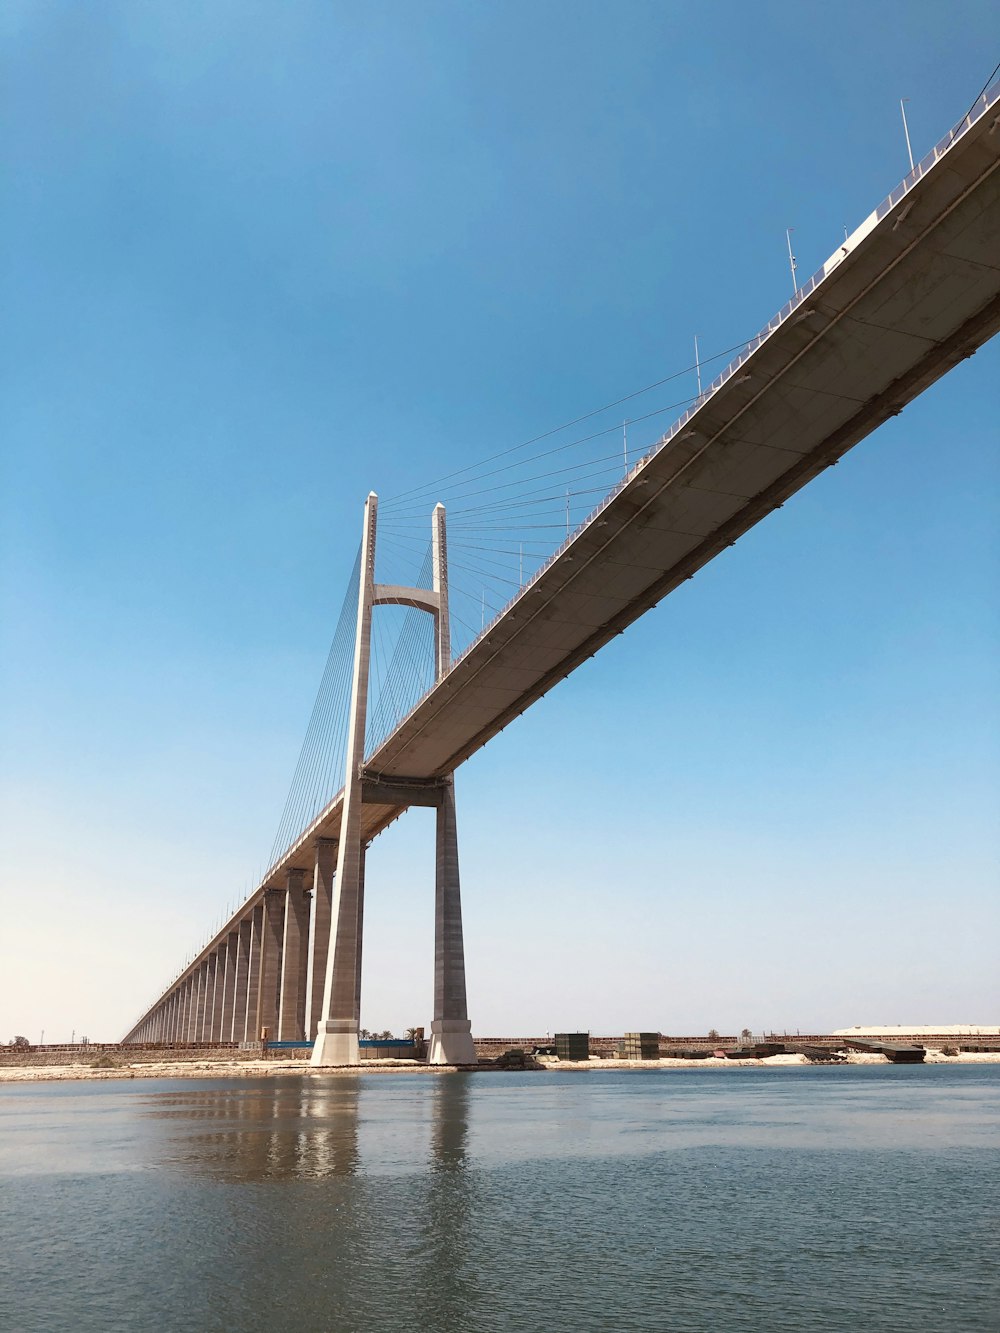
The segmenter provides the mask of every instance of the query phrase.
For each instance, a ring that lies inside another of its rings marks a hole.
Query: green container
[[[557,1057],[561,1060],[576,1061],[584,1061],[590,1058],[589,1043],[589,1032],[575,1032],[573,1033],[555,1033],[555,1044]]]
[[[621,1048],[624,1058],[632,1060],[647,1059],[659,1059],[659,1033],[643,1032],[628,1032],[624,1034]]]

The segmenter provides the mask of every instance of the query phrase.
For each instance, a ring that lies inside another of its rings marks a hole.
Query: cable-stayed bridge
[[[682,416],[650,448],[629,450],[627,432],[615,454],[582,459],[544,437],[459,473],[380,506],[374,494],[366,501],[361,547],[269,867],[256,889],[125,1036],[126,1041],[253,1040],[266,1028],[273,1039],[314,1039],[314,1064],[354,1063],[358,1057],[365,848],[412,804],[437,809],[435,1004],[430,1058],[458,1064],[475,1060],[466,1003],[453,774],[455,769],[544,693],[993,335],[1000,323],[1000,83],[983,93],[968,114],[911,172],[706,388],[701,386]],[[383,551],[411,569],[395,582],[385,577]],[[481,608],[458,574],[482,576]],[[451,634],[461,626],[468,642],[453,656]],[[607,426],[571,443],[577,446],[610,436]],[[449,495],[449,533],[442,504],[429,508],[439,493]],[[380,626],[395,615],[396,635],[387,643]],[[499,588],[514,590],[497,606]]]

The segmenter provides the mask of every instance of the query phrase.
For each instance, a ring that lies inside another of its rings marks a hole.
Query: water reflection
[[[148,1098],[141,1111],[148,1123],[167,1126],[166,1144],[155,1155],[159,1165],[179,1167],[194,1174],[233,1183],[285,1180],[311,1180],[366,1172],[376,1174],[461,1172],[468,1165],[470,1075],[457,1074],[407,1081],[406,1087],[374,1086],[362,1079],[290,1079],[218,1084],[209,1089],[178,1090]],[[420,1126],[430,1133],[421,1146]]]
[[[483,1294],[478,1270],[473,1258],[479,1181],[469,1157],[470,1074],[458,1073],[439,1076],[434,1093],[431,1136],[420,1217],[421,1238],[414,1257],[417,1261],[414,1271],[420,1274],[420,1303],[427,1310],[430,1327],[445,1329],[479,1327],[477,1312],[481,1307]]]
[[[1000,1157],[991,1151],[1000,1113],[1000,1066],[988,1069],[846,1070],[665,1076],[535,1075],[286,1076],[82,1092],[44,1088],[7,1097],[15,1115],[0,1121],[14,1161],[32,1163],[29,1171],[0,1171],[0,1229],[17,1283],[0,1289],[0,1330],[151,1333],[466,1333],[692,1329],[875,1330],[938,1333],[945,1308],[949,1328],[991,1328],[1000,1260],[995,1223]]]
[[[269,1080],[251,1084],[220,1084],[210,1090],[158,1096],[147,1104],[146,1113],[153,1121],[166,1121],[172,1125],[162,1163],[228,1182],[252,1183],[264,1181],[310,1179],[351,1175],[359,1170],[358,1122],[361,1090],[356,1079],[325,1082],[306,1080]]]
[[[143,1110],[149,1124],[166,1129],[166,1141],[154,1150],[160,1164],[222,1187],[302,1182],[300,1189],[268,1191],[266,1210],[247,1203],[242,1192],[235,1210],[220,1200],[225,1221],[214,1226],[210,1245],[214,1266],[225,1271],[228,1284],[238,1286],[247,1312],[243,1327],[257,1328],[255,1311],[272,1302],[275,1282],[293,1280],[298,1303],[311,1311],[303,1328],[380,1328],[386,1293],[402,1289],[413,1306],[415,1329],[473,1328],[485,1296],[474,1255],[481,1184],[470,1154],[471,1076],[462,1073],[402,1079],[308,1078],[220,1084],[210,1089],[182,1090],[150,1098]]]
[[[461,1169],[466,1166],[469,1120],[470,1076],[467,1072],[439,1076],[434,1103],[432,1141],[429,1164],[433,1170],[444,1171]]]

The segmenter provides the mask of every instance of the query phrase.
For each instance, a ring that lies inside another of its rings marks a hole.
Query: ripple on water
[[[631,1330],[994,1330],[998,1328],[1000,1066],[980,1068],[857,1069],[633,1074],[299,1078],[20,1087],[0,1090],[0,1248],[0,1328],[32,1333],[44,1330],[349,1330],[436,1333]]]

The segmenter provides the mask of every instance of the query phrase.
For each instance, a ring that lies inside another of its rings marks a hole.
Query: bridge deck
[[[1000,87],[996,86],[978,103],[971,125],[939,145],[855,232],[796,296],[541,569],[377,750],[365,767],[375,777],[429,779],[451,772],[560,680],[994,334],[1000,325]],[[193,972],[271,885],[281,885],[289,867],[312,868],[316,838],[338,836],[341,808],[339,795],[271,868],[259,887],[179,979]],[[370,841],[408,806],[366,805],[363,832]]]
[[[571,671],[993,335],[1000,326],[1000,103],[994,95],[994,107],[905,190],[870,216],[763,335],[763,341],[726,372],[536,575],[369,759],[368,771],[389,778],[431,778],[450,772]],[[337,836],[339,797],[274,868],[275,878],[292,864],[311,865],[315,836]],[[372,838],[406,806],[366,807],[366,834]]]

